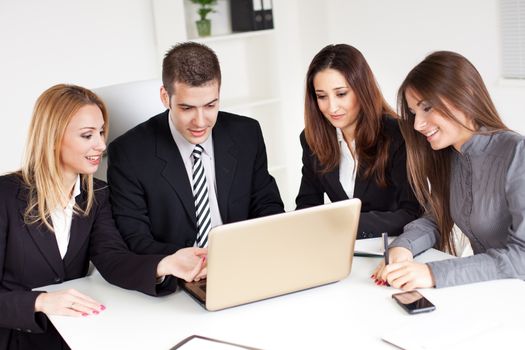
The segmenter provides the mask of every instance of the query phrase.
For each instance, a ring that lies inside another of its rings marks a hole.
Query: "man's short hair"
[[[173,83],[178,82],[193,86],[202,86],[216,79],[220,87],[221,79],[221,73],[218,59],[214,51],[205,45],[193,42],[185,42],[173,46],[166,54],[163,60],[162,77],[164,87],[171,96],[174,93],[173,88]]]

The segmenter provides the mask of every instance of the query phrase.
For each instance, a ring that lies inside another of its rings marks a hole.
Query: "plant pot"
[[[205,20],[199,20],[195,22],[197,27],[198,35],[202,37],[211,35],[211,20],[207,19],[203,19]]]

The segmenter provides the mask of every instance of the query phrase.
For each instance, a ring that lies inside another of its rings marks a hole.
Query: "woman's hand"
[[[392,287],[408,291],[418,288],[428,288],[436,286],[434,280],[431,270],[427,264],[410,261],[406,261],[404,262],[390,264],[385,267],[381,276],[381,280],[386,280]]]
[[[413,256],[410,250],[402,247],[394,247],[389,249],[388,254],[389,252],[389,264],[411,261],[413,261]],[[386,285],[386,277],[384,277],[385,265],[384,260],[381,260],[380,264],[376,268],[373,272],[371,276],[376,282],[376,284],[381,285]]]
[[[59,291],[39,294],[35,302],[35,312],[42,312],[48,315],[77,316],[87,316],[91,314],[97,314],[106,309],[105,306],[91,298],[81,293],[74,289],[68,289]]]
[[[183,279],[188,282],[202,279],[206,277],[206,262],[207,248],[202,248],[190,247],[180,249],[173,254],[166,257],[160,261],[157,267],[157,277],[160,277],[170,275]]]

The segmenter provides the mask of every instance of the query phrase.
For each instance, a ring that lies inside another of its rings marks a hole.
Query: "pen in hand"
[[[388,244],[388,233],[386,232],[382,233],[382,234],[384,249],[384,261],[386,267],[389,263],[389,259]],[[384,281],[384,285],[389,286],[388,282]]]
[[[388,245],[388,233],[386,232],[382,233],[382,234],[384,249],[384,258],[385,266],[389,264],[389,260]]]

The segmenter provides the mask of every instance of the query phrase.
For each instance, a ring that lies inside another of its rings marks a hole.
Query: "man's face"
[[[204,85],[196,87],[179,82],[175,82],[173,85],[174,94],[170,97],[164,87],[161,88],[161,98],[163,103],[166,108],[170,108],[172,121],[176,129],[186,140],[192,144],[202,144],[210,135],[217,119],[219,108],[219,84],[216,79]]]

